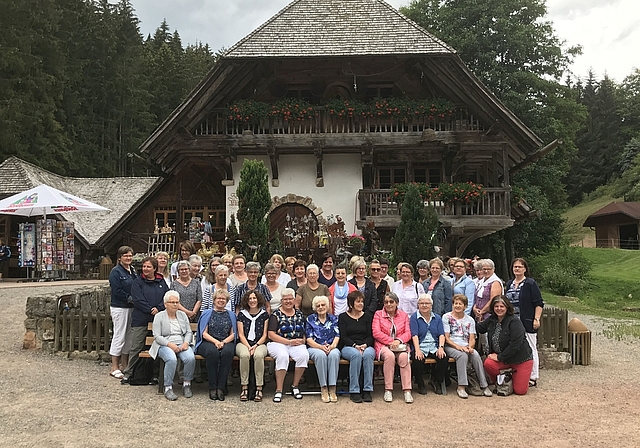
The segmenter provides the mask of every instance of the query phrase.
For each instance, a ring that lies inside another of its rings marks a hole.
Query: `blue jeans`
[[[352,347],[344,347],[342,350],[342,357],[350,361],[349,370],[349,393],[360,393],[360,384],[359,379],[361,370],[364,369],[364,378],[363,391],[373,391],[373,378],[375,351],[373,347],[367,347],[362,354],[356,349]]]
[[[327,354],[322,350],[308,347],[309,358],[314,362],[316,369],[320,387],[332,386],[336,386],[340,359],[340,352],[338,349],[334,349]]]
[[[177,365],[177,356],[181,359],[184,365],[184,381],[191,381],[194,376],[195,365],[196,361],[195,356],[191,347],[184,351],[182,351],[177,354],[167,346],[161,346],[158,351],[158,356],[165,362],[164,371],[164,386],[167,387],[172,385]]]

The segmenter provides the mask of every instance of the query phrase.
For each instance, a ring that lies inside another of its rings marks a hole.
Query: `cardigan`
[[[202,313],[198,322],[196,337],[196,343],[194,349],[196,353],[200,345],[203,341],[202,335],[204,331],[208,326],[208,325],[213,309],[207,309]],[[238,336],[237,329],[237,318],[235,313],[226,309],[228,313],[231,320],[234,337],[234,345],[237,341]]]
[[[498,355],[498,360],[506,364],[519,364],[532,358],[532,352],[529,344],[525,336],[525,328],[516,316],[507,314],[504,317],[501,324],[501,330],[499,338],[499,346],[501,351]],[[488,333],[488,341],[491,353],[496,353],[492,346],[492,337],[495,331],[498,321],[497,315],[492,313],[486,320],[477,323],[476,328],[477,333],[481,334]]]
[[[439,346],[439,337],[444,334],[444,327],[441,316],[433,312],[432,312],[429,324],[421,317],[419,311],[417,311],[410,316],[410,328],[412,336],[418,336],[418,340],[422,342],[428,330],[430,332],[437,346]]]
[[[519,316],[521,321],[524,326],[527,333],[536,333],[539,331],[533,328],[533,320],[535,317],[535,309],[537,306],[544,308],[544,304],[539,287],[535,280],[527,276],[520,286],[519,303],[520,301],[519,309],[520,308]],[[505,291],[509,291],[510,288],[514,280],[512,279],[507,284]]]
[[[154,341],[149,351],[149,355],[154,359],[156,358],[158,351],[161,346],[167,346],[168,344],[167,336],[170,336],[171,330],[171,322],[166,310],[155,314],[153,322],[153,331]],[[184,341],[191,344],[192,340],[192,331],[190,326],[189,319],[184,311],[178,310],[176,312],[176,317],[181,329]]]

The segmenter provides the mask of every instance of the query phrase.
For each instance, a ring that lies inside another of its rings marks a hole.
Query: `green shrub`
[[[540,283],[544,287],[559,295],[576,295],[588,286],[589,273],[592,263],[576,248],[568,246],[560,246],[546,255],[533,259],[531,265],[533,275]]]

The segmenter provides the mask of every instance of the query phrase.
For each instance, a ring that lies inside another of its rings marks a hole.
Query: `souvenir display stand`
[[[74,271],[74,226],[73,222],[61,221],[50,219],[36,221],[37,243],[36,268],[41,279],[67,279],[67,271]]]

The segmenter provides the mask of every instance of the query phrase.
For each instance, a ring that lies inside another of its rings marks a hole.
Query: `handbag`
[[[483,396],[483,391],[481,387],[475,370],[471,369],[467,369],[467,374],[468,384],[466,390],[469,395],[476,396]]]
[[[395,348],[389,347],[391,351],[395,353],[399,353],[406,352],[407,350],[407,346],[405,343],[401,343]]]
[[[501,372],[497,376],[496,386],[497,391],[497,395],[502,396],[507,396],[513,394],[513,383],[512,374],[516,371],[510,368],[511,369],[504,369],[499,371]]]

